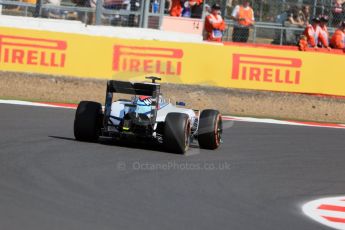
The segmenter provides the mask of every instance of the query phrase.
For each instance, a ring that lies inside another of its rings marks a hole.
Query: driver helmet
[[[151,112],[152,98],[153,97],[147,96],[138,96],[140,97],[136,97],[135,102],[136,106],[137,104],[135,112],[139,114],[149,114]]]

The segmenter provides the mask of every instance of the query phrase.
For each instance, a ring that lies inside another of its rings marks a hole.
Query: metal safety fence
[[[37,17],[57,19],[74,20],[82,21],[86,24],[111,25],[116,26],[125,26],[129,27],[131,26],[140,27],[140,17],[142,13],[140,12],[140,8],[125,9],[119,8],[108,8],[102,7],[102,11],[98,13],[95,6],[84,6],[76,4],[67,3],[59,5],[55,5],[47,3],[38,4],[34,4],[25,2],[13,1],[0,1],[1,7],[1,15],[10,15],[32,17]]]
[[[289,23],[285,23],[282,25],[278,23],[269,23],[259,22],[254,25],[248,28],[248,33],[240,33],[236,35],[242,37],[244,41],[250,43],[264,44],[287,45],[297,45],[299,41],[300,37],[304,31],[304,27],[300,26],[293,25]],[[230,20],[226,20],[227,28],[225,32],[224,31],[223,41],[234,41],[234,28],[236,28],[234,21]],[[331,28],[328,29],[331,36],[336,28]]]
[[[26,16],[33,15],[47,17],[64,17],[67,11],[69,14],[83,12],[93,12],[95,18],[88,23],[101,24],[103,15],[109,16],[114,15],[113,21],[120,21],[122,14],[124,22],[128,20],[129,15],[142,15],[141,22],[136,25],[145,27],[150,25],[150,21],[154,17],[158,25],[161,17],[168,13],[169,1],[165,0],[11,0],[0,1],[4,11],[4,14],[8,13]],[[280,23],[291,16],[303,20],[310,20],[313,16],[326,15],[329,17],[329,25],[336,26],[339,22],[345,18],[345,3],[341,4],[334,0],[251,0],[251,5],[254,11],[256,22],[267,22]],[[222,13],[225,18],[229,19],[235,6],[241,3],[241,0],[205,0],[203,6],[204,9],[216,3],[220,4],[222,8]]]
[[[256,22],[276,22],[281,23],[282,20],[286,19],[286,17],[291,16],[298,18],[302,20],[309,20],[313,17],[321,15],[327,15],[329,18],[329,25],[334,26],[338,25],[341,20],[344,20],[345,16],[345,1],[327,0],[250,0],[251,6],[253,9]],[[211,5],[218,2],[222,7],[222,13],[225,18],[229,19],[233,10],[235,6],[241,3],[241,0],[206,0],[206,4]]]
[[[63,0],[57,4],[53,4],[55,0],[26,0],[18,1],[0,0],[1,14],[6,15],[14,15],[30,17],[38,17],[71,20],[79,20],[86,24],[105,25],[132,27],[152,28],[159,29],[164,16],[168,14],[168,4],[166,0],[129,0],[125,1],[105,0]],[[239,30],[235,31],[240,39],[246,40],[251,43],[258,43],[284,45],[295,45],[304,28],[303,23],[296,25],[288,20],[289,14],[289,10],[297,8],[302,10],[303,6],[309,6],[309,12],[308,21],[313,15],[329,13],[330,17],[329,25],[333,26],[332,4],[332,0],[260,0],[261,1],[253,0],[251,2],[255,13],[256,21],[255,25],[246,30]],[[222,4],[222,12],[226,19],[227,25],[227,29],[224,34],[223,41],[234,41],[234,31],[236,28],[233,21],[229,19],[229,15],[235,5],[240,3],[236,0],[205,0],[203,6],[202,19],[205,17],[207,6],[216,3]],[[334,26],[330,30],[330,32],[334,31]]]

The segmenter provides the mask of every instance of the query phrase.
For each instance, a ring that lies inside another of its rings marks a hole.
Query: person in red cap
[[[318,41],[319,43],[320,33],[321,29],[319,25],[320,23],[320,18],[317,17],[312,19],[312,24],[307,25],[307,26],[304,31],[303,35],[307,37],[307,39],[309,47],[313,47],[313,48],[317,49]]]
[[[246,42],[248,41],[249,33],[249,27],[253,25],[254,23],[254,14],[253,10],[250,6],[250,2],[247,0],[243,0],[243,1],[242,5],[237,5],[234,9],[231,15],[231,18],[237,22],[234,26],[232,37],[232,41],[237,42]]]
[[[328,16],[324,15],[323,14],[320,18],[320,29],[319,42],[318,46],[326,48],[330,50],[331,49],[329,43],[329,34],[327,26],[327,24],[329,20]]]
[[[343,49],[345,52],[345,19],[341,24],[339,28],[336,30],[331,39],[331,47],[335,49]]]
[[[207,35],[207,39],[208,41],[212,41],[221,42],[222,40],[223,32],[225,29],[226,28],[225,23],[221,15],[220,10],[221,9],[219,5],[218,4],[214,4],[211,9],[211,13],[206,17],[205,22],[205,28]]]
[[[168,8],[170,15],[170,16],[179,17],[180,17],[182,12],[182,8],[181,1],[179,0],[168,0],[169,6],[169,10]]]

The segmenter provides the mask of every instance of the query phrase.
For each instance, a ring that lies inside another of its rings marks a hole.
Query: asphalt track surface
[[[128,229],[208,229],[260,229],[264,230],[301,229],[305,230],[328,229],[306,217],[301,210],[301,206],[304,202],[320,197],[344,194],[345,188],[345,130],[242,122],[226,123],[227,128],[224,133],[224,143],[218,151],[208,151],[192,148],[191,153],[186,156],[162,152],[153,147],[127,144],[116,145],[105,142],[99,144],[74,141],[72,128],[75,111],[67,109],[45,108],[1,104],[0,109],[0,174],[0,229],[12,230],[71,229],[85,230]]]

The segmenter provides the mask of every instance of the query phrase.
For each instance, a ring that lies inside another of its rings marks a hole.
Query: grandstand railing
[[[140,6],[135,9],[121,9],[117,10],[105,8],[101,5],[95,8],[87,7],[77,7],[70,3],[65,5],[57,6],[55,5],[43,4],[38,8],[36,4],[32,4],[18,1],[0,0],[0,4],[2,7],[1,13],[8,15],[17,15],[29,17],[34,16],[38,9],[38,12],[38,16],[48,18],[58,18],[63,19],[78,20],[88,24],[110,25],[117,26],[126,26],[159,29],[164,16],[166,15],[165,0],[160,0],[157,12],[153,12],[151,3],[147,0],[139,0]],[[288,25],[282,25],[281,23],[258,21],[250,30],[250,36],[248,42],[253,43],[262,43],[266,44],[271,43],[279,45],[295,45],[304,28]],[[231,41],[232,33],[234,21],[226,19],[227,29],[224,34],[223,41]],[[334,31],[334,28],[329,28],[331,33]],[[259,12],[265,12],[262,8]],[[261,14],[261,19],[264,17]]]

